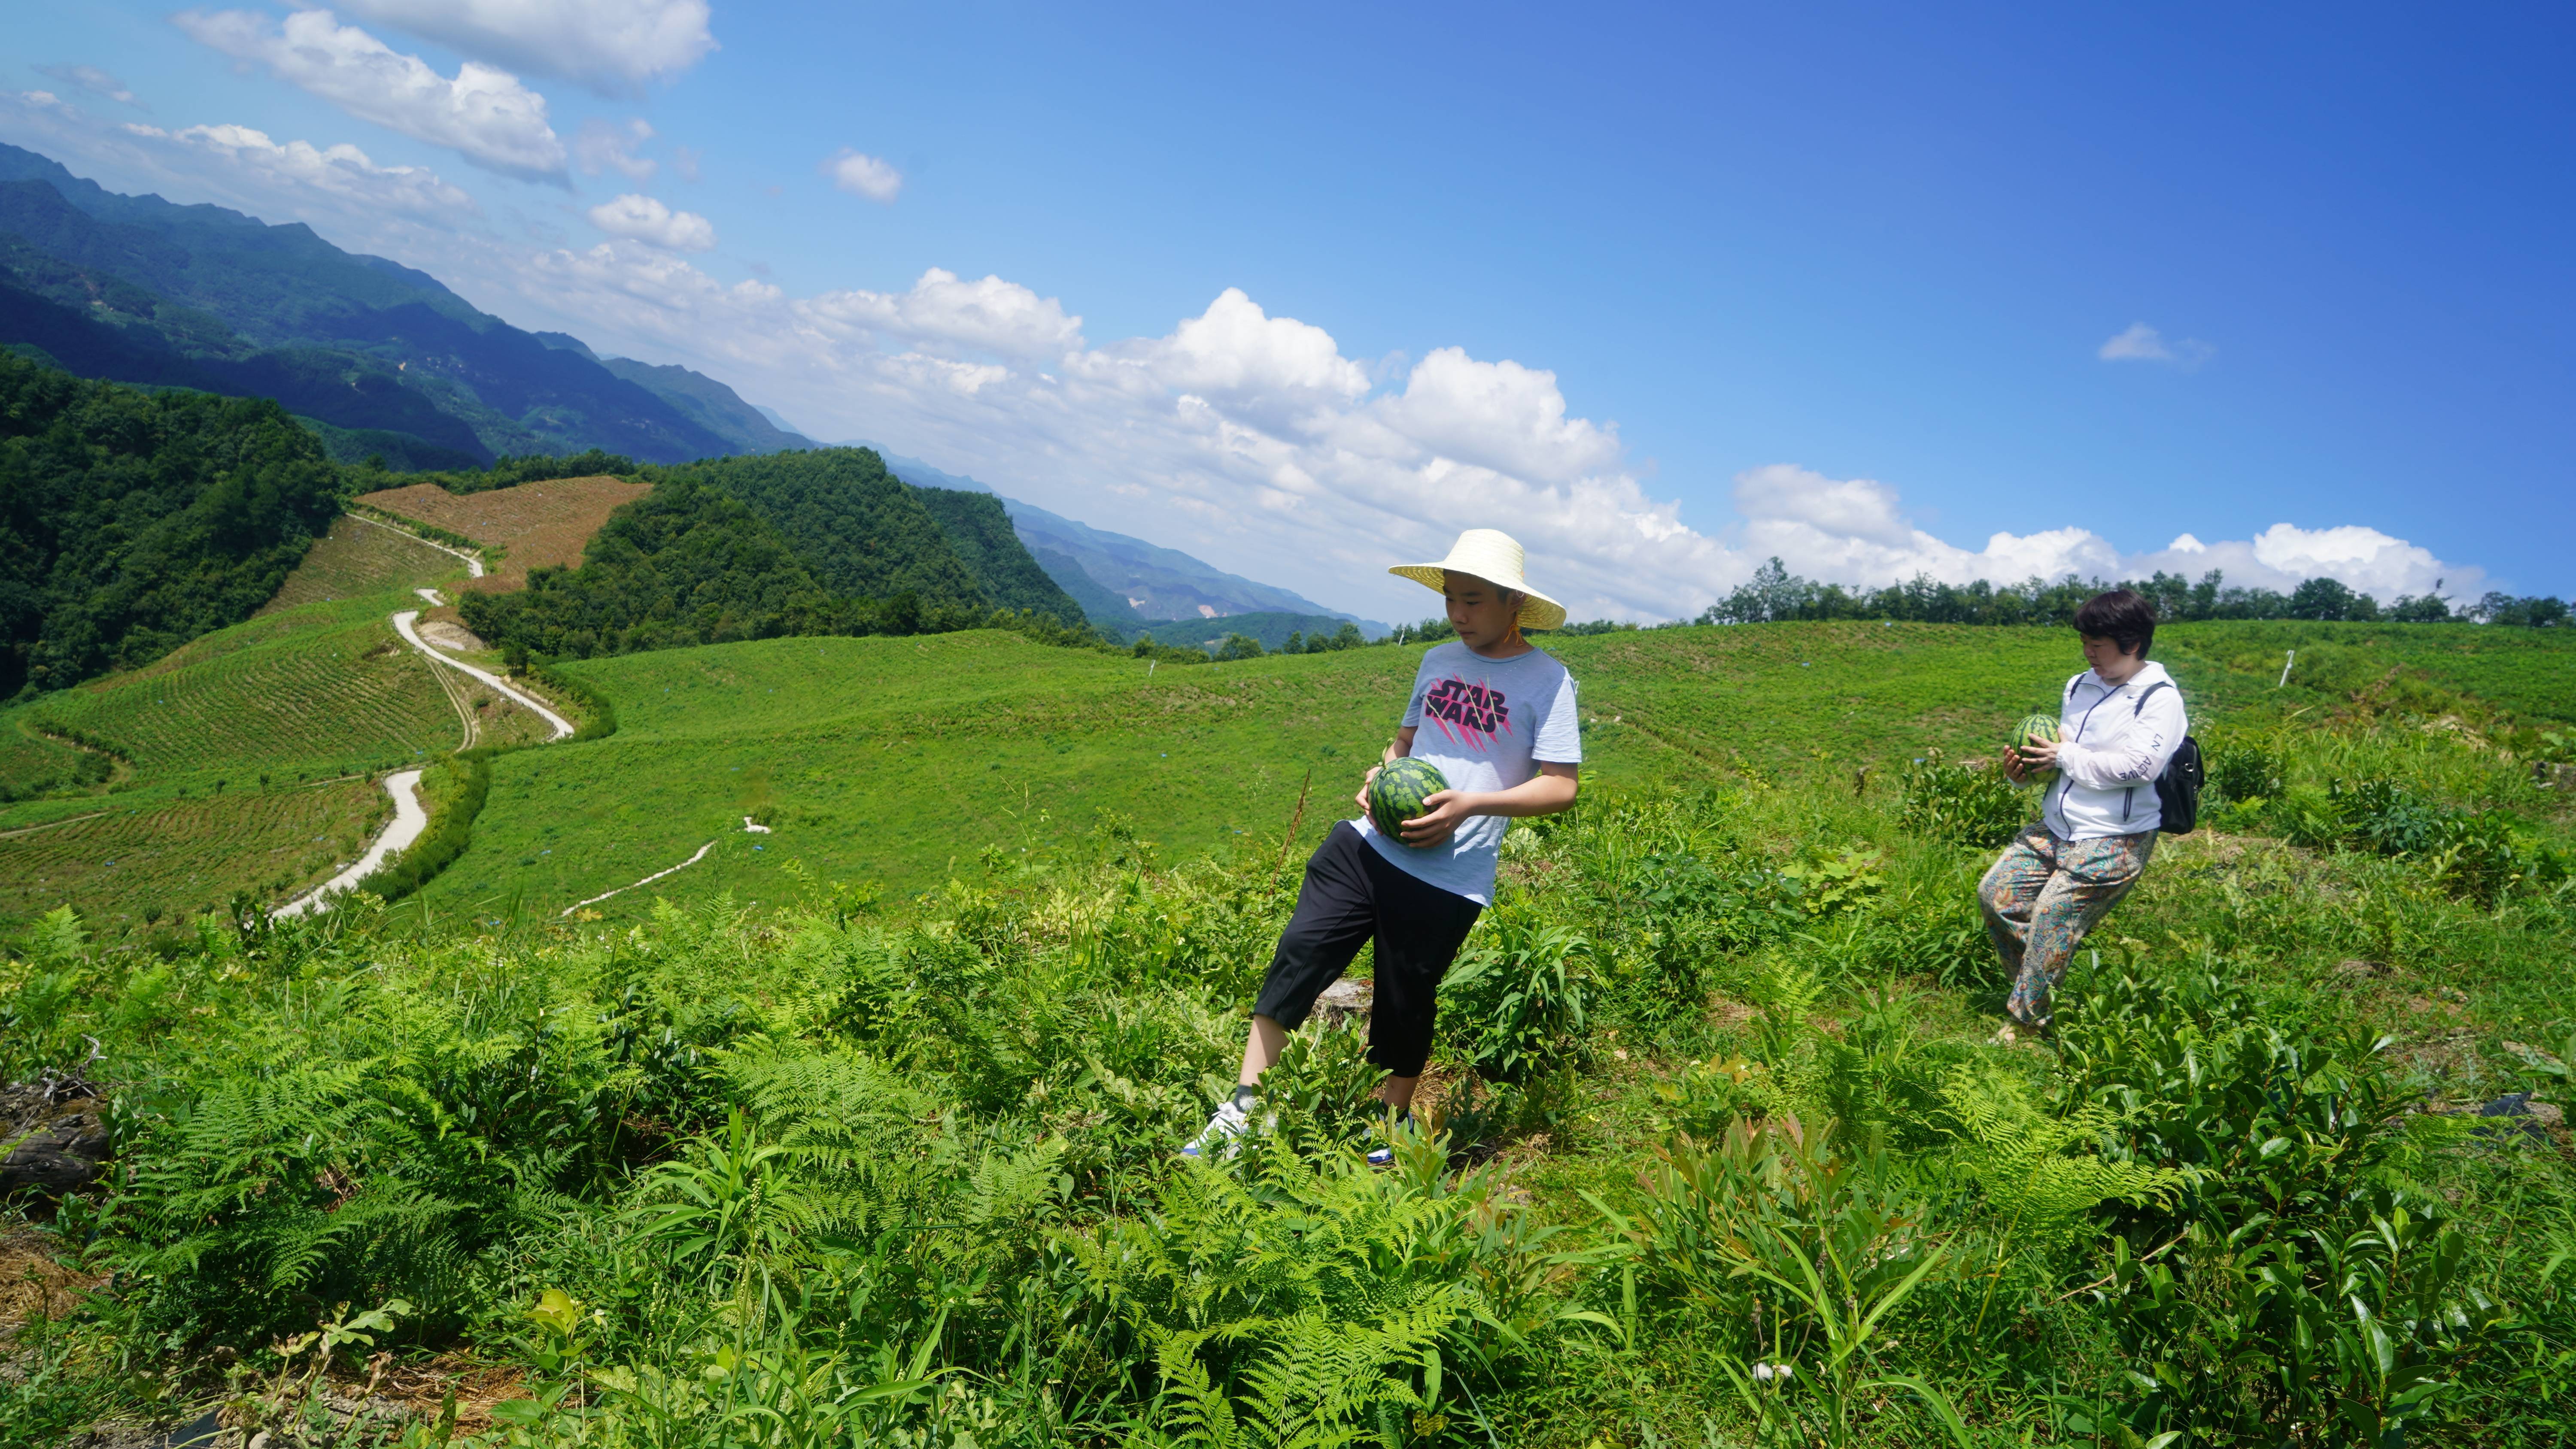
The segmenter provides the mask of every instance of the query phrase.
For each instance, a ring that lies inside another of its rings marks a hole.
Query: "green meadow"
[[[788,897],[787,866],[898,898],[933,888],[985,856],[1062,848],[1111,815],[1173,861],[1248,842],[1277,849],[1312,771],[1304,834],[1349,814],[1349,794],[1391,734],[1422,649],[1393,646],[1181,668],[1037,644],[1010,632],[979,631],[911,638],[786,638],[573,662],[557,666],[612,702],[620,726],[611,738],[500,756],[470,847],[423,895],[430,911],[554,912],[713,849],[689,870],[596,907],[624,919],[648,910],[655,895],[776,902]],[[1675,784],[1818,776],[1883,790],[1927,747],[1961,758],[1991,754],[2010,718],[2048,703],[2076,665],[2062,630],[1839,623],[1645,630],[1550,641],[1581,682],[1588,777],[1598,784]],[[2187,689],[2202,730],[2338,707],[2359,689],[2412,690],[2419,703],[2490,690],[2558,719],[2576,703],[2546,681],[2576,662],[2576,651],[2548,636],[2496,638],[2497,630],[2210,624],[2164,630],[2159,652]],[[2282,649],[2305,647],[2313,664],[2278,688]]]

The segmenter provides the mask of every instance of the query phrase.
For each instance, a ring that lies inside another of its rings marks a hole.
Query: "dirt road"
[[[396,817],[371,845],[360,860],[311,891],[270,913],[279,917],[298,916],[322,907],[328,897],[348,890],[381,866],[387,857],[417,841],[429,822],[416,790],[424,772],[414,768],[388,776],[384,782],[396,805]]]

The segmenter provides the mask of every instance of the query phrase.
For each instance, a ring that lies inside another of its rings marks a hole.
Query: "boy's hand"
[[[1365,774],[1361,785],[1355,795],[1354,800],[1365,815],[1370,809],[1368,797],[1370,786],[1383,767],[1383,764],[1371,766]]]
[[[1402,822],[1400,830],[1406,844],[1418,847],[1436,845],[1448,839],[1460,825],[1473,815],[1471,794],[1453,789],[1436,792],[1425,798],[1423,814]]]

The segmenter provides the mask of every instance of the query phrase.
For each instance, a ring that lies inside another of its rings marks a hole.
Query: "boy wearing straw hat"
[[[1279,942],[1254,1011],[1235,1092],[1183,1152],[1192,1157],[1226,1149],[1248,1129],[1260,1079],[1321,994],[1372,938],[1378,949],[1368,1057],[1388,1074],[1378,1093],[1391,1112],[1405,1118],[1432,1041],[1437,988],[1491,894],[1507,820],[1563,811],[1577,799],[1580,757],[1575,683],[1563,664],[1524,641],[1521,630],[1560,628],[1567,611],[1525,581],[1523,547],[1499,530],[1463,532],[1446,559],[1389,570],[1442,593],[1457,639],[1427,650],[1386,761],[1410,755],[1433,764],[1450,787],[1428,796],[1421,815],[1401,823],[1399,840],[1376,830],[1366,813],[1367,780],[1360,789],[1361,818],[1336,824],[1308,862],[1297,905]],[[1370,1160],[1389,1159],[1382,1145]]]

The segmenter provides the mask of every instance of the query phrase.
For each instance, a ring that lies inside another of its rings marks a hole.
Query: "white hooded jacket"
[[[2079,841],[2157,830],[2162,813],[2155,782],[2187,733],[2187,717],[2179,689],[2161,665],[2149,660],[2124,683],[2111,687],[2090,669],[2071,680],[2062,697],[2058,778],[2046,790],[2042,820],[2051,833],[2064,840]]]

